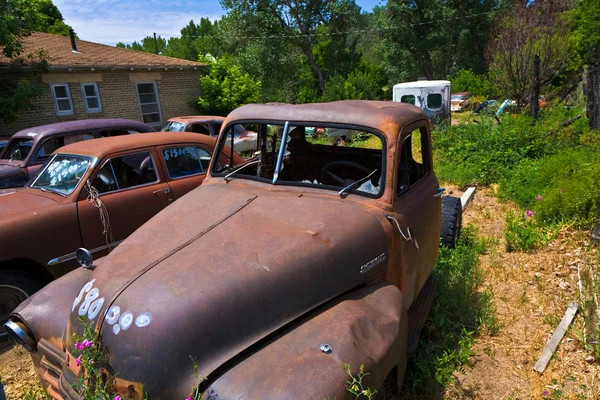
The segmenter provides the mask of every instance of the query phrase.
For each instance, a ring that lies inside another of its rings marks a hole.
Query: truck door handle
[[[411,243],[412,242],[414,247],[418,250],[419,249],[419,245],[410,227],[407,228],[407,234],[404,233],[399,223],[394,217],[387,213],[384,213],[384,216],[390,221],[394,222],[400,234],[407,243]]]
[[[441,188],[438,188],[436,192],[433,196],[434,197],[439,197],[444,193],[445,189],[440,187]]]
[[[171,189],[161,189],[159,190],[153,191],[153,194],[156,195],[163,193],[164,194],[169,194],[171,191]]]

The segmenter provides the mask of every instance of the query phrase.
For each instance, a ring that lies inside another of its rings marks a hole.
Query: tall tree
[[[353,0],[221,0],[222,5],[233,17],[245,20],[261,14],[271,16],[279,25],[279,37],[272,40],[287,41],[300,49],[306,58],[311,69],[318,83],[318,87],[321,92],[325,89],[325,78],[324,67],[317,58],[315,50],[320,35],[329,35],[331,41],[328,46],[336,55],[336,49],[342,49],[343,45],[336,38],[346,39],[341,33],[355,25],[351,22],[360,16],[360,9]],[[320,33],[316,31],[320,27],[328,31]]]
[[[41,31],[60,34],[68,34],[69,26],[64,23],[62,16],[56,7],[48,0],[0,0],[0,45],[3,55],[10,60],[5,68],[11,72],[21,74],[22,78],[17,80],[4,77],[0,78],[0,121],[11,122],[17,118],[19,111],[33,107],[32,101],[41,93],[41,88],[33,83],[28,77],[37,71],[47,71],[47,63],[43,54],[23,54],[22,40],[33,31]],[[26,65],[28,67],[27,72],[22,68]]]
[[[542,92],[568,65],[572,54],[569,39],[570,29],[566,13],[571,5],[571,0],[548,0],[537,1],[529,7],[525,4],[519,4],[505,12],[494,29],[488,50],[491,61],[490,74],[497,86],[503,89],[505,95],[515,100],[522,105],[529,104],[530,96],[534,79],[534,60],[539,54],[540,62],[539,70],[540,80],[540,88]]]
[[[125,48],[133,50],[142,51],[149,53],[156,53],[156,49],[158,48],[158,54],[164,54],[167,47],[167,40],[159,35],[156,39],[156,44],[155,41],[154,36],[148,36],[144,38],[139,42],[135,41],[131,44],[125,44],[121,42],[117,43],[116,46],[117,47]]]

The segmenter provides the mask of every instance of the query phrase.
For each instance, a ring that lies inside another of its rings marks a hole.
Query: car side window
[[[207,171],[210,158],[210,153],[204,149],[197,147],[187,146],[185,147],[174,147],[163,149],[162,154],[166,164],[169,176],[172,179],[203,173]]]
[[[414,185],[429,174],[428,158],[429,150],[425,128],[419,128],[414,130],[408,135],[404,139],[400,153],[397,178],[397,196],[406,192]]]
[[[149,152],[145,151],[112,158],[105,163],[92,182],[92,186],[97,189],[99,193],[105,193],[116,190],[121,190],[143,185],[157,182],[157,176],[152,156]]]
[[[37,155],[37,159],[43,159],[47,158],[57,149],[66,145],[86,140],[89,140],[94,138],[92,134],[86,133],[76,133],[78,134],[73,134],[59,137],[55,137],[48,139],[43,143],[38,151]]]
[[[186,129],[186,131],[202,134],[207,135],[211,134],[209,132],[208,125],[203,123],[197,123],[195,124],[190,124]]]

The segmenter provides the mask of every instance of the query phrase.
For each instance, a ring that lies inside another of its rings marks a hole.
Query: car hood
[[[67,337],[83,330],[78,316],[83,315],[101,327],[102,341],[110,357],[111,370],[118,371],[117,386],[131,382],[142,383],[152,398],[185,398],[195,384],[190,357],[197,362],[199,376],[209,377],[216,369],[280,328],[327,301],[383,274],[387,263],[387,241],[380,220],[363,206],[348,199],[284,192],[275,192],[231,184],[212,184],[194,190],[145,224],[107,256],[94,263],[94,271],[79,293],[75,293]],[[67,349],[73,349],[74,341],[69,339]]]
[[[30,192],[36,189],[14,189],[0,189],[0,214],[3,220],[7,220],[9,216],[37,210],[52,205],[57,204],[57,201],[45,196],[39,196]]]
[[[19,166],[14,165],[6,163],[7,164],[0,164],[0,188],[17,187],[21,187],[25,185],[28,181],[28,177],[25,171]]]

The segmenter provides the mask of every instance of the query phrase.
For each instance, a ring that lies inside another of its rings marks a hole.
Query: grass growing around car
[[[494,335],[498,330],[494,301],[491,287],[483,287],[483,278],[480,266],[480,255],[486,252],[486,240],[479,238],[476,230],[471,226],[465,226],[455,249],[441,247],[437,264],[434,271],[438,279],[436,300],[428,321],[423,330],[416,355],[409,360],[403,392],[405,398],[416,399],[437,397],[451,381],[453,372],[462,365],[468,363],[474,338],[485,331]]]

